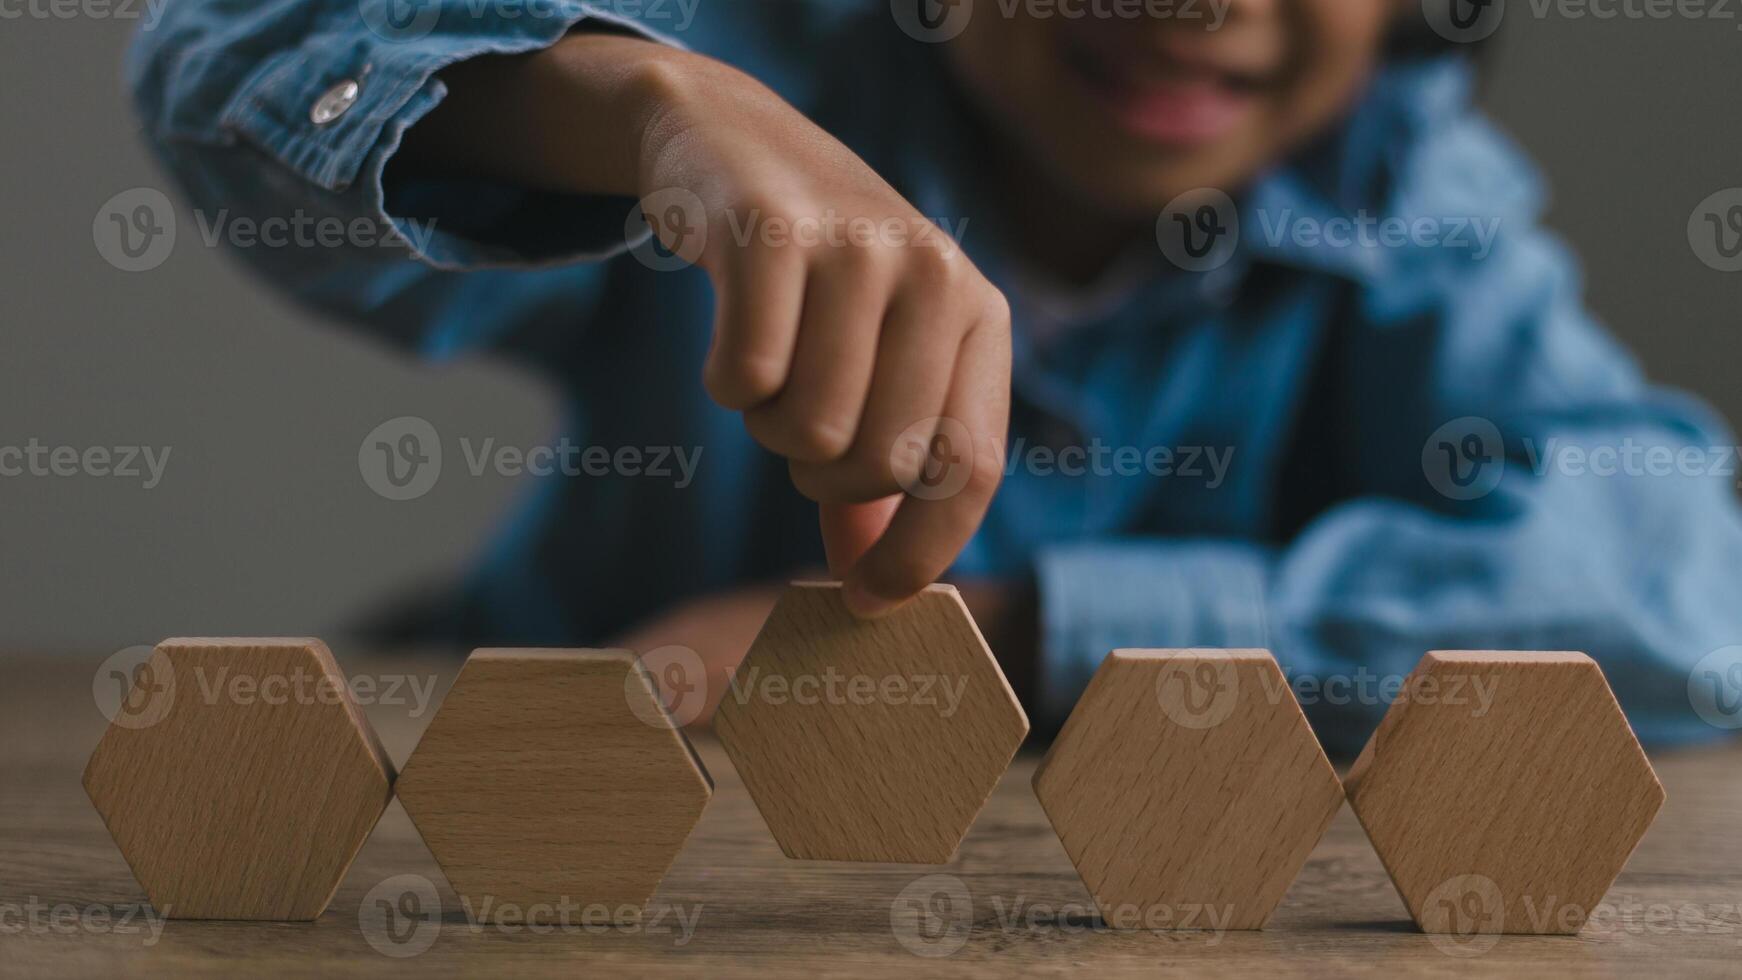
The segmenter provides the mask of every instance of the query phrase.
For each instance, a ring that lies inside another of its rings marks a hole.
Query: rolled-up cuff
[[[393,0],[363,0],[361,22],[312,32],[300,46],[269,57],[254,69],[223,111],[221,125],[228,134],[254,144],[303,178],[337,195],[360,210],[357,217],[381,220],[401,237],[416,258],[442,268],[546,264],[608,257],[629,247],[624,225],[634,202],[614,197],[558,194],[484,180],[423,180],[388,186],[383,176],[406,131],[443,100],[448,90],[436,73],[447,67],[479,56],[523,53],[548,47],[576,28],[623,31],[675,46],[677,42],[591,3],[564,0],[528,5],[523,17],[481,17],[463,0],[413,7],[409,17],[393,20]]]

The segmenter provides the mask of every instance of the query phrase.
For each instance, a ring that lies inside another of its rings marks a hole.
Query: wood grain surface
[[[1664,792],[1595,662],[1581,653],[1435,652],[1425,655],[1345,779],[1350,801],[1417,924],[1430,933],[1576,933],[1598,906],[1664,803]]]
[[[1028,733],[1028,720],[954,587],[934,585],[896,612],[877,620],[859,620],[846,609],[838,584],[795,584],[782,596],[736,672],[714,720],[719,738],[784,853],[796,859],[938,864],[948,861]]]
[[[713,787],[684,735],[665,716],[648,677],[629,651],[559,650],[480,650],[471,655],[399,779],[396,793],[455,890],[480,916],[524,914],[527,908],[589,910],[596,916],[632,915],[648,901],[700,817]]]
[[[202,919],[312,920],[320,915],[388,802],[394,771],[324,642],[307,638],[166,639],[138,669],[129,692],[85,767],[83,786],[153,905],[170,917]]]
[[[1742,945],[1742,779],[1742,741],[1652,756],[1669,795],[1661,815],[1587,926],[1577,936],[1427,936],[1417,929],[1349,808],[1340,812],[1263,932],[1121,932],[1097,926],[1092,900],[1030,788],[1037,757],[1020,753],[948,866],[796,862],[783,857],[718,743],[702,737],[695,747],[717,780],[715,796],[639,925],[542,930],[471,922],[402,808],[391,804],[326,913],[314,924],[158,920],[79,786],[79,770],[107,724],[92,700],[92,679],[102,656],[0,657],[0,933],[0,972],[23,977],[541,977],[607,976],[752,978],[931,977],[1375,977],[1733,977]],[[458,655],[359,657],[346,653],[345,667],[378,690],[364,705],[394,760],[407,759],[436,710],[417,691],[445,692],[461,663]],[[377,913],[383,894],[409,882],[434,892],[415,928],[388,929]],[[922,900],[950,892],[954,882],[967,892],[966,904]]]
[[[1344,801],[1343,789],[1271,653],[1263,650],[1119,650],[1106,657],[1034,776],[1036,794],[1107,923],[1121,928],[1258,929],[1264,926]]]

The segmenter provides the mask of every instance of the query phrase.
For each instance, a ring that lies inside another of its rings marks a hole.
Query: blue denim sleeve
[[[393,233],[401,253],[436,267],[455,268],[597,258],[623,249],[629,201],[550,195],[474,181],[399,189],[417,213],[395,213],[382,175],[405,130],[441,101],[447,90],[435,73],[454,63],[481,55],[526,52],[547,46],[577,27],[631,31],[669,42],[670,36],[581,0],[536,0],[511,16],[499,5],[460,0],[278,0],[255,4],[186,0],[166,6],[162,18],[139,32],[128,56],[127,77],[152,146],[182,183],[196,208],[235,217],[376,222]],[[263,260],[296,291],[313,288],[320,273],[374,266],[384,275],[408,275],[342,249],[281,249]]]
[[[1264,648],[1269,646],[1266,603],[1273,556],[1265,549],[1241,543],[1119,539],[1059,544],[1042,551],[1036,560],[1043,656],[1039,688],[1041,717],[1063,720],[1107,652],[1125,648]]]
[[[1323,513],[1277,551],[1242,544],[1126,541],[1058,546],[1038,558],[1047,710],[1060,718],[1106,652],[1119,647],[1264,646],[1275,651],[1329,748],[1356,752],[1388,706],[1389,692],[1428,649],[1578,649],[1598,660],[1640,737],[1659,744],[1701,741],[1742,726],[1742,714],[1700,693],[1700,677],[1742,671],[1742,609],[1732,592],[1742,577],[1742,519],[1738,513],[1736,441],[1708,411],[1687,398],[1647,387],[1631,361],[1584,313],[1573,262],[1551,238],[1534,230],[1502,237],[1489,260],[1394,280],[1389,293],[1373,295],[1339,367],[1338,437],[1353,447],[1350,480],[1359,492]]]

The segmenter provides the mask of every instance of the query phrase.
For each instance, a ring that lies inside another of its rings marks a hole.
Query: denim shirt
[[[1001,246],[999,211],[971,165],[977,130],[932,46],[900,31],[883,2],[529,1],[524,7],[467,0],[178,0],[135,39],[127,73],[149,140],[196,205],[247,215],[388,221],[407,248],[321,247],[240,250],[265,277],[311,307],[434,362],[488,351],[540,371],[565,393],[560,439],[581,446],[701,449],[689,482],[620,474],[535,478],[446,617],[452,635],[504,644],[594,643],[669,602],[821,562],[814,508],[792,490],[782,462],[749,440],[737,416],[710,403],[698,379],[711,328],[712,290],[699,269],[658,270],[627,252],[632,200],[552,194],[484,181],[401,180],[387,168],[405,130],[445,97],[438,69],[482,54],[533,51],[576,29],[634,31],[744,67],[846,143],[924,213],[957,232],[967,253],[1012,299],[1016,349],[1007,479],[954,573],[1030,581],[1038,591],[1042,648],[1036,714],[1060,719],[1112,648],[1263,647],[1275,652],[1329,749],[1358,749],[1410,667],[1429,649],[1580,649],[1597,658],[1643,739],[1687,742],[1721,734],[1692,691],[1717,650],[1742,641],[1742,539],[1723,425],[1692,400],[1653,388],[1582,307],[1575,263],[1537,224],[1542,194],[1526,162],[1470,105],[1467,69],[1452,62],[1390,65],[1337,127],[1236,194],[1239,229],[1212,268],[1181,269],[1156,248],[1110,301],[1047,313]]]

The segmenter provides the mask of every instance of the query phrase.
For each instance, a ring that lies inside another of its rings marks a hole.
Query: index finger
[[[867,503],[823,503],[819,505],[819,520],[829,571],[837,578],[844,578],[848,570],[857,563],[884,533],[902,499],[899,494]]]
[[[916,424],[925,444],[892,448],[892,452],[922,451],[928,455],[918,480],[908,487],[885,531],[844,576],[843,597],[851,611],[863,617],[875,617],[893,610],[945,573],[981,525],[1003,475],[1005,434],[1008,423],[1010,392],[1010,340],[1004,324],[989,320],[971,330],[964,340],[942,417]]]

